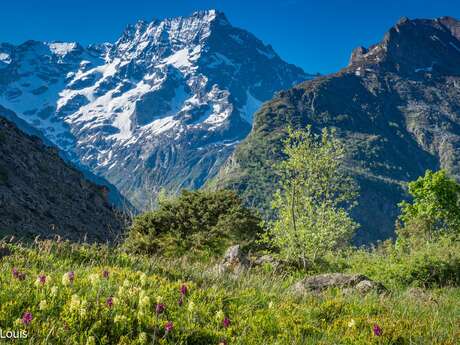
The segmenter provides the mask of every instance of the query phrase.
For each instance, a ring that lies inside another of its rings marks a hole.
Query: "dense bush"
[[[176,256],[188,253],[212,253],[219,254],[230,244],[236,242],[244,242],[254,238],[259,230],[260,221],[253,211],[243,206],[241,199],[233,192],[224,190],[215,192],[205,191],[184,191],[176,198],[163,198],[159,200],[159,205],[157,209],[143,214],[135,218],[126,241],[126,247],[135,252],[152,254],[157,253]]]
[[[460,184],[446,174],[444,170],[433,172],[428,170],[425,175],[414,181],[409,184],[409,192],[413,198],[412,202],[403,202],[400,204],[402,211],[400,218],[402,224],[398,230],[399,235],[403,237],[414,236],[421,236],[428,239],[432,239],[440,233],[446,232],[459,234],[460,228]]]
[[[388,241],[384,242],[372,249],[350,249],[340,255],[330,253],[326,259],[326,264],[322,269],[336,271],[348,271],[367,275],[373,279],[383,282],[392,288],[398,288],[412,286],[428,288],[449,286],[454,287],[460,286],[460,242],[451,236],[441,236],[435,241],[430,241],[414,246],[405,241],[403,246],[401,242],[395,243]]]

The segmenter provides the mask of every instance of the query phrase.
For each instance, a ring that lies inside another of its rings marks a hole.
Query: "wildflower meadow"
[[[187,259],[165,259],[127,254],[116,248],[44,241],[31,246],[5,244],[11,251],[11,255],[3,258],[0,273],[0,323],[3,337],[0,343],[33,344],[236,344],[244,345],[267,344],[459,344],[460,288],[428,289],[418,296],[394,282],[392,292],[384,295],[370,294],[365,296],[333,290],[324,293],[299,296],[291,292],[289,286],[298,278],[293,274],[281,275],[266,268],[260,268],[243,275],[218,275],[212,270],[213,262],[202,263]],[[392,285],[391,279],[385,282]]]

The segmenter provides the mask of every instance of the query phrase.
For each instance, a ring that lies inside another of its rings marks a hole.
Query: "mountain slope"
[[[104,187],[97,186],[85,179],[81,173],[72,167],[68,166],[59,156],[56,149],[46,146],[36,137],[27,135],[22,132],[11,122],[1,116],[6,111],[0,107],[0,236],[13,235],[22,238],[30,238],[39,235],[43,238],[47,238],[57,235],[72,240],[107,241],[113,240],[121,233],[122,225],[121,219],[108,203],[108,190]]]
[[[339,72],[300,84],[267,102],[256,115],[253,130],[222,168],[213,186],[237,188],[251,204],[267,209],[269,197],[264,191],[272,189],[274,178],[271,164],[281,158],[280,140],[285,134],[284,130],[288,125],[303,127],[310,123],[316,131],[327,126],[335,127],[350,149],[349,168],[360,183],[361,191],[360,204],[354,215],[363,226],[357,237],[358,244],[391,236],[398,211],[396,203],[406,197],[404,188],[407,181],[414,180],[428,169],[446,168],[459,179],[460,175],[460,22],[452,18],[444,17],[436,20],[410,20],[404,17],[386,34],[382,42],[367,49],[362,47],[355,49],[350,60],[350,65]]]
[[[21,119],[44,133],[45,137],[62,149],[75,161],[111,182],[138,207],[145,207],[162,186],[173,192],[182,187],[197,188],[214,175],[233,150],[236,144],[249,133],[252,123],[252,115],[262,102],[271,98],[275,92],[311,77],[298,68],[286,63],[268,46],[246,31],[231,26],[224,14],[212,10],[195,13],[191,16],[146,22],[142,21],[127,27],[119,41],[85,48],[75,43],[46,43],[29,41],[19,46],[0,45],[0,104],[16,112]]]

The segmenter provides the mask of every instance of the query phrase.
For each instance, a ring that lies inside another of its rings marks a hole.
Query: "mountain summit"
[[[145,208],[162,186],[173,192],[183,187],[197,188],[216,173],[221,165],[233,151],[236,144],[247,136],[251,128],[253,114],[263,102],[271,98],[274,93],[311,77],[298,68],[283,61],[273,49],[246,31],[233,27],[223,13],[213,10],[197,12],[190,16],[146,22],[140,21],[127,27],[117,42],[83,47],[77,43],[47,42],[28,41],[18,46],[0,44],[0,104],[16,113],[21,119],[42,132],[45,137],[67,153],[73,161],[84,166],[113,183],[138,207]]]
[[[281,140],[285,128],[289,125],[300,128],[310,125],[318,131],[325,127],[335,127],[350,151],[349,169],[359,182],[361,189],[359,205],[354,216],[363,225],[356,242],[365,243],[392,236],[395,220],[399,212],[397,204],[406,197],[405,188],[407,183],[424,174],[425,170],[444,168],[460,179],[460,22],[450,17],[443,17],[435,20],[403,18],[389,30],[381,42],[368,48],[360,47],[353,51],[349,66],[336,73],[302,83],[287,91],[280,92],[278,96],[263,105],[256,115],[252,132],[240,145],[220,171],[215,186],[238,189],[250,204],[268,209],[270,196],[265,191],[271,190],[275,180],[271,167],[272,160],[281,158]]]

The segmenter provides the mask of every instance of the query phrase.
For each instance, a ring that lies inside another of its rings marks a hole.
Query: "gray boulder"
[[[298,293],[315,292],[320,292],[329,288],[337,288],[344,289],[344,292],[350,292],[355,291],[364,294],[374,291],[381,293],[387,291],[383,284],[373,281],[364,275],[358,274],[328,273],[329,274],[324,274],[308,277],[294,284],[292,288],[294,292]]]
[[[240,245],[235,245],[228,248],[221,263],[216,267],[219,273],[229,272],[234,273],[239,273],[249,268],[250,262],[246,254],[241,250]]]
[[[274,266],[278,266],[279,265],[279,261],[274,258],[270,255],[263,255],[259,257],[258,257],[254,260],[252,262],[253,265],[257,266],[261,266],[267,264]]]

